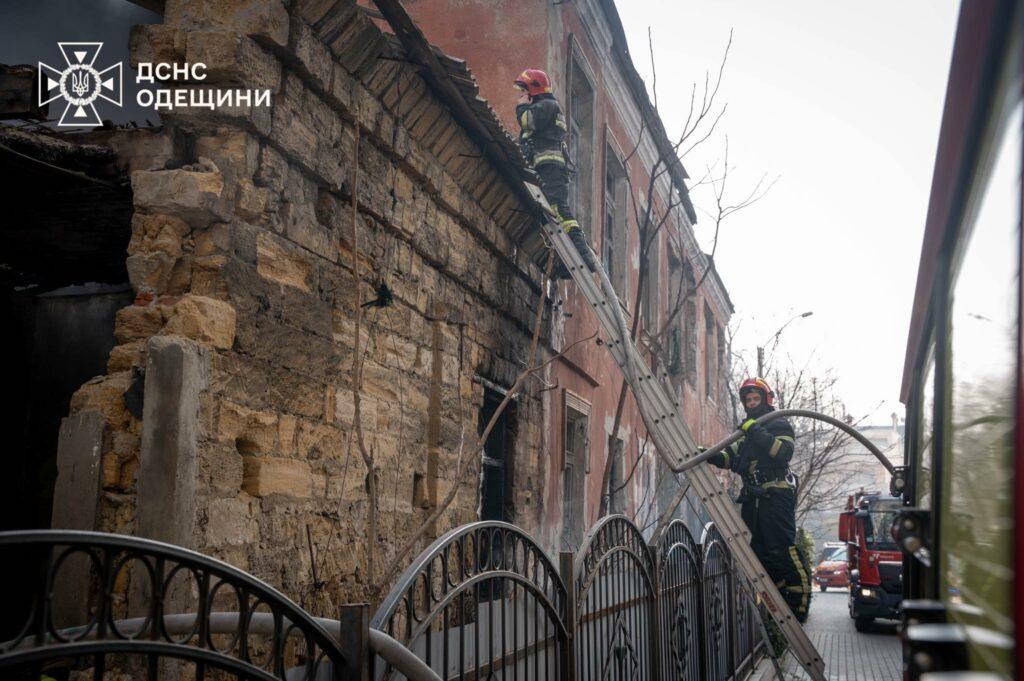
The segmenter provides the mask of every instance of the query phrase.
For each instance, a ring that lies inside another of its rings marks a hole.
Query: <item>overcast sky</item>
[[[658,74],[659,105],[669,132],[678,134],[689,108],[690,83],[703,83],[706,70],[716,71],[731,28],[735,35],[718,100],[729,107],[714,136],[683,160],[691,176],[700,177],[706,164],[721,158],[725,133],[729,136],[732,198],[740,198],[763,174],[779,180],[762,201],[724,222],[715,262],[736,306],[736,348],[754,365],[754,349],[792,316],[810,310],[814,316],[792,322],[781,337],[775,361],[803,361],[813,353],[817,367],[833,367],[840,377],[842,394],[856,417],[885,402],[871,420],[884,423],[898,401],[907,330],[958,4],[955,0],[874,0],[840,3],[817,0],[689,0],[669,3],[652,0],[617,0],[635,63],[650,84],[647,31],[652,26]],[[67,0],[16,0],[0,4],[0,62],[59,61],[56,40],[90,39],[107,41],[103,61],[127,58],[126,27],[159,19],[123,1],[102,0],[83,14],[84,4]],[[711,221],[702,215],[697,237],[710,248]],[[709,206],[709,187],[694,190],[696,206]],[[125,76],[127,101],[133,100],[130,71]]]
[[[724,221],[715,261],[736,307],[734,325],[739,325],[735,348],[754,366],[754,350],[795,314],[813,310],[813,316],[792,322],[781,336],[775,361],[802,361],[813,352],[818,368],[833,367],[839,376],[841,393],[855,417],[873,411],[872,423],[885,423],[892,411],[904,412],[898,401],[910,313],[958,7],[956,0],[874,0],[840,3],[811,0],[691,0],[669,3],[646,0],[618,1],[636,67],[650,84],[647,30],[653,31],[660,111],[670,134],[678,134],[689,109],[690,83],[703,83],[705,70],[716,70],[731,28],[735,34],[719,96],[728,107],[715,136],[683,160],[691,177],[700,177],[706,164],[721,158],[725,133],[729,138],[732,196],[738,198],[765,173],[779,181],[762,201]],[[710,248],[711,220],[698,212],[697,237]],[[707,188],[697,188],[692,196],[699,209],[712,198]]]

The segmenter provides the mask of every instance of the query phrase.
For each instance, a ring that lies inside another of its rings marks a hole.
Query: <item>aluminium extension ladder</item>
[[[596,273],[600,282],[595,281],[569,237],[552,218],[543,227],[552,246],[567,268],[580,291],[592,307],[607,337],[607,346],[630,387],[646,427],[658,452],[670,469],[676,469],[696,452],[697,447],[678,410],[680,406],[655,376],[630,338],[618,298],[604,270],[599,264]],[[698,465],[685,471],[689,481],[726,541],[736,561],[777,624],[803,669],[816,681],[825,681],[824,662],[749,545],[750,533],[729,496],[706,466]],[[538,188],[530,183],[524,183],[541,206],[550,211],[549,205]]]

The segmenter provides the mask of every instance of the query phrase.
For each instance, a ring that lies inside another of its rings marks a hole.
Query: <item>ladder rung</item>
[[[639,411],[659,453],[671,461],[672,454],[679,461],[690,459],[697,447],[683,420],[678,417],[679,402],[673,399],[660,381],[655,381],[649,366],[625,332],[626,326],[618,300],[604,271],[598,271],[599,284],[593,279],[567,234],[562,229],[554,229],[549,232],[552,246],[565,265],[583,296],[587,299],[608,339],[606,345],[631,388]],[[706,467],[698,466],[686,471],[687,478],[730,547],[734,558],[755,591],[761,597],[804,669],[816,681],[824,681],[824,661],[790,611],[773,582],[766,578],[766,572],[747,542],[750,532],[713,474]],[[530,191],[535,196],[539,196],[539,191]]]

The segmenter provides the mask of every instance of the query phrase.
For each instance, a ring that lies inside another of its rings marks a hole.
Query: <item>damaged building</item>
[[[679,394],[679,409],[696,441],[709,444],[723,439],[736,421],[734,397],[727,383],[731,373],[726,329],[734,307],[711,259],[700,248],[693,232],[697,217],[686,188],[688,176],[631,58],[619,14],[612,0],[541,4],[479,0],[417,0],[408,10],[434,43],[471,64],[482,91],[509,129],[517,129],[514,113],[517,93],[510,85],[524,68],[543,68],[549,75],[568,122],[568,151],[577,171],[570,202],[611,280],[630,323],[639,315],[637,338],[650,363]],[[590,347],[577,358],[556,363],[552,380],[560,389],[549,405],[553,457],[560,462],[546,482],[547,528],[563,528],[549,539],[572,549],[599,516],[603,492],[608,510],[636,514],[642,528],[656,517],[655,509],[671,500],[677,483],[657,459],[631,395],[627,395],[619,430],[614,428],[623,377],[604,348]],[[567,339],[579,338],[598,326],[592,311],[572,285],[562,285],[564,323],[555,327]]]
[[[599,328],[570,282],[544,284],[546,250],[537,230],[544,214],[523,183],[532,176],[507,129],[512,123],[510,83],[520,65],[548,64],[573,125],[572,145],[580,166],[575,202],[591,241],[612,276],[627,314],[643,316],[641,338],[659,338],[650,354],[680,395],[685,420],[699,440],[714,441],[729,429],[725,332],[731,308],[724,286],[697,245],[683,167],[676,161],[651,196],[669,225],[642,258],[633,198],[643,206],[650,169],[668,141],[659,122],[631,160],[627,152],[656,117],[632,64],[611,2],[555,5],[536,39],[517,44],[473,11],[433,20],[442,0],[413,3],[400,22],[349,0],[171,0],[146,3],[163,17],[122,36],[135,63],[206,64],[204,81],[166,80],[160,86],[177,92],[206,88],[270,90],[270,105],[162,110],[158,124],[65,132],[41,125],[0,125],[3,183],[2,306],[14,324],[5,349],[16,361],[10,394],[23,397],[4,416],[15,440],[2,477],[5,528],[54,527],[122,533],[158,539],[218,557],[265,580],[314,610],[376,598],[413,555],[395,553],[417,537],[416,550],[450,527],[477,519],[512,521],[553,550],[576,545],[598,513],[605,462],[611,459],[612,510],[634,513],[660,493],[654,455],[630,396],[614,446],[612,424],[622,379],[604,347],[586,339]],[[480,451],[477,438],[526,367],[569,350],[520,385]],[[465,42],[467,30],[510,51],[488,53]],[[529,353],[538,318],[540,350]],[[642,268],[650,272],[638,298]]]

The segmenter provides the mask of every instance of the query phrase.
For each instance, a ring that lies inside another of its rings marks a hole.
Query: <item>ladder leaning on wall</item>
[[[607,338],[607,346],[631,389],[647,430],[658,452],[670,469],[677,470],[696,453],[697,447],[679,412],[679,404],[656,377],[630,338],[618,298],[604,270],[599,265],[596,279],[591,275],[574,245],[555,220],[550,219],[543,226],[547,239],[570,273],[573,280],[594,311]],[[687,476],[700,501],[721,532],[739,566],[781,631],[802,667],[815,681],[825,681],[823,660],[792,613],[749,544],[750,532],[739,515],[733,502],[709,469],[698,464],[687,471]],[[551,211],[539,188],[526,182],[528,189],[540,205]]]

